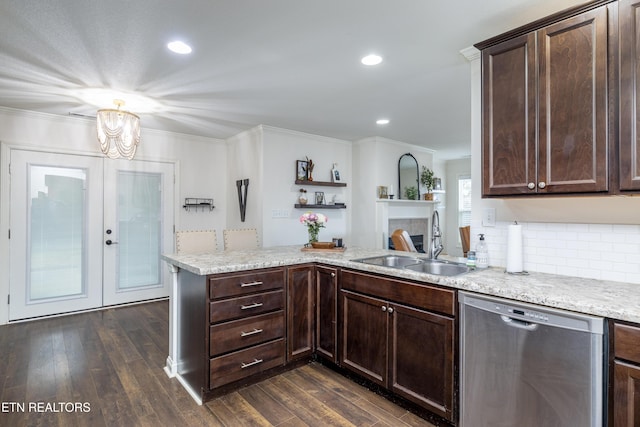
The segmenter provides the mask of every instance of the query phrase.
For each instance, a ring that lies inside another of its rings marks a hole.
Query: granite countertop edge
[[[640,323],[640,285],[636,284],[532,272],[526,275],[514,275],[505,273],[501,268],[478,269],[460,276],[446,277],[400,269],[371,265],[352,261],[357,259],[389,254],[398,255],[399,252],[379,249],[347,248],[344,252],[312,251],[301,251],[300,246],[285,246],[241,251],[220,251],[196,254],[166,254],[161,257],[168,263],[197,275],[217,274],[310,263],[320,263],[443,286],[463,291],[471,292],[587,314],[632,322]],[[424,258],[426,254],[416,254]],[[445,256],[444,259],[457,260]]]

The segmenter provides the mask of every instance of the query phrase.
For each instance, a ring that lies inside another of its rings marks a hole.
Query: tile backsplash
[[[584,224],[558,223],[532,223],[522,223],[524,255],[524,269],[528,271],[640,284],[640,225]],[[489,265],[502,267],[506,266],[507,242],[507,228],[510,222],[496,222],[496,227],[484,227],[480,224],[472,224],[471,249],[475,249],[479,233],[484,233],[489,249]]]

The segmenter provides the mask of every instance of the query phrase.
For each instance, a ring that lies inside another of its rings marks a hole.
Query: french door
[[[98,157],[38,152],[13,149],[11,155],[10,258],[10,295],[9,318],[13,320],[63,313],[168,296],[170,290],[169,273],[160,260],[160,254],[173,248],[173,165],[169,163],[117,160]]]

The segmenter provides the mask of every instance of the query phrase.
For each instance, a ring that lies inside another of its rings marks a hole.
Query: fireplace
[[[410,237],[417,251],[421,253],[425,253],[424,246],[424,237],[421,233],[420,235],[410,235]],[[388,248],[394,250],[395,250],[395,248],[391,238],[389,238],[388,244]]]

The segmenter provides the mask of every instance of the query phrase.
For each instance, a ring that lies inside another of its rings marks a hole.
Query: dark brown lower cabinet
[[[287,360],[290,361],[311,356],[313,352],[314,336],[314,265],[303,265],[287,268],[287,305],[288,309],[287,326]]]
[[[613,343],[615,359],[613,363],[613,427],[640,427],[640,326],[615,323]]]
[[[337,307],[338,269],[320,265],[316,267],[315,299],[316,303],[315,316],[315,346],[317,354],[327,360],[334,363],[338,363],[336,350],[337,338]]]
[[[619,361],[614,361],[614,427],[635,427],[640,426],[640,366],[634,365]]]
[[[446,419],[453,420],[454,372],[454,319],[449,317],[405,305],[343,289],[340,293],[342,312],[342,323],[341,362],[343,366]],[[393,288],[394,283],[388,285]]]

